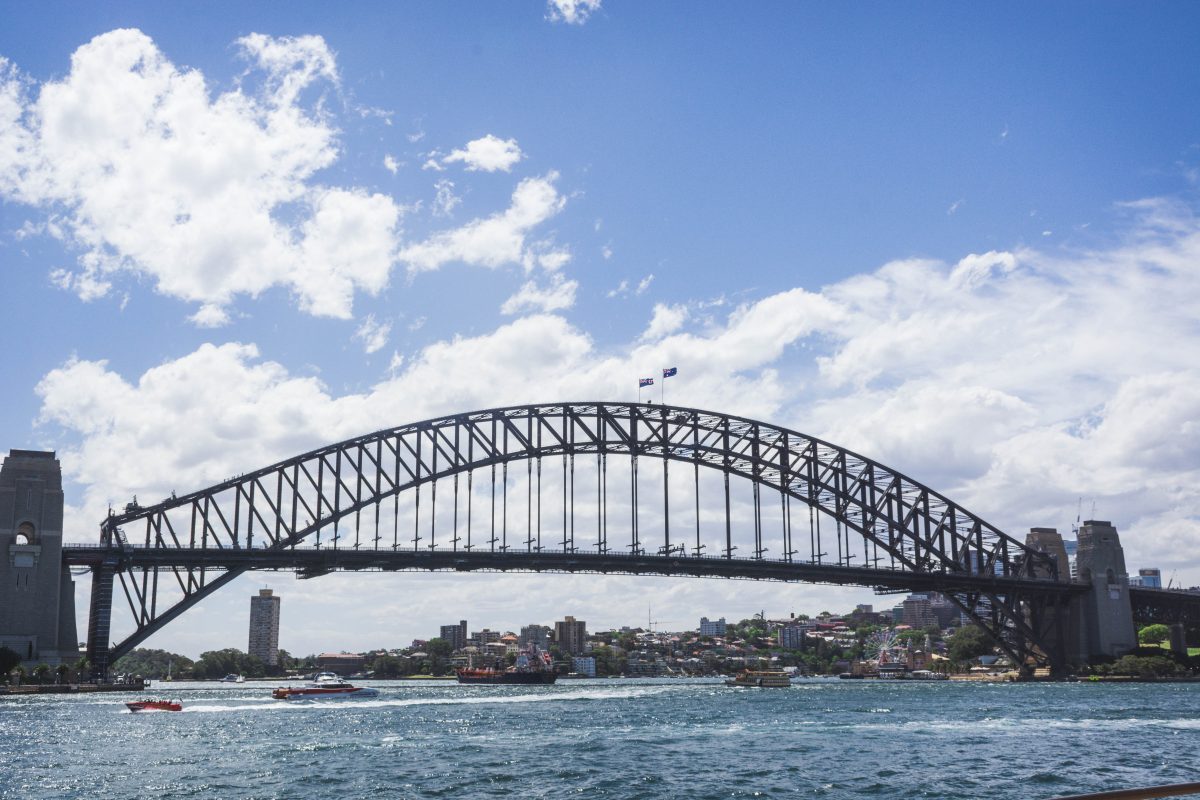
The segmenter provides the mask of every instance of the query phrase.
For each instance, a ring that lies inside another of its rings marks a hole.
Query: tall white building
[[[273,666],[278,666],[280,609],[281,598],[273,596],[272,589],[261,589],[257,595],[251,598],[248,653],[259,658],[263,663]]]

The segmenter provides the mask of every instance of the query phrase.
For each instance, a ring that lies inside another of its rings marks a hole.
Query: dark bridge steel
[[[308,577],[339,569],[414,570],[500,570],[685,575],[865,585],[891,590],[942,590],[990,632],[1018,663],[1064,664],[1060,610],[1081,587],[1058,581],[1057,563],[920,483],[862,456],[809,436],[758,421],[683,407],[593,402],[521,406],[454,415],[381,431],[331,445],[148,508],[132,504],[103,522],[100,547],[63,548],[68,563],[90,566],[94,574],[88,649],[93,668],[99,671],[187,609],[247,569],[289,569]],[[136,622],[133,634],[109,647],[113,579],[120,583]],[[807,509],[807,535],[793,526],[793,500]],[[750,503],[735,502],[729,479],[750,487]],[[701,500],[715,500],[725,513],[702,513]],[[639,478],[639,462],[649,458],[660,466]],[[701,472],[721,479],[717,489],[702,486]],[[736,557],[735,526],[741,542],[753,555]],[[610,467],[626,488],[611,492]],[[672,516],[687,518],[688,532],[672,525]],[[686,495],[688,514],[680,514],[680,492]],[[647,479],[662,484],[647,495]]]

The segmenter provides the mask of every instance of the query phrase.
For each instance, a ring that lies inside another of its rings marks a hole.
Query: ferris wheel
[[[864,653],[867,659],[878,664],[896,663],[903,660],[901,654],[902,648],[895,631],[888,629],[873,632],[864,643]]]

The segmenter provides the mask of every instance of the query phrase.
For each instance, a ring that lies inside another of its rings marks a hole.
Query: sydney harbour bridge
[[[93,573],[86,653],[95,674],[236,577],[250,570],[288,570],[310,579],[336,570],[596,573],[703,577],[866,586],[883,592],[938,591],[950,599],[1020,667],[1061,673],[1090,654],[1108,649],[1104,620],[1122,612],[1101,584],[1121,581],[1102,552],[1082,580],[1072,581],[1064,554],[1037,537],[1018,540],[930,488],[889,467],[825,441],[760,421],[691,408],[652,404],[580,402],[498,408],[425,420],[331,444],[206,488],[144,506],[132,503],[103,521],[97,545],[63,544],[62,564]],[[1122,606],[1150,619],[1197,623],[1200,599],[1127,589]],[[1116,544],[1116,530],[1104,528],[1096,543]]]

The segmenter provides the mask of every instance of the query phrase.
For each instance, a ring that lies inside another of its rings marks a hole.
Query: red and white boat
[[[276,699],[289,700],[307,700],[349,698],[373,697],[378,695],[378,690],[366,687],[357,687],[345,681],[334,673],[328,672],[318,673],[313,681],[303,687],[279,687],[273,690],[272,696]]]
[[[127,708],[132,712],[149,711],[182,711],[182,705],[180,701],[176,700],[154,699],[148,699],[146,700],[131,701],[126,703]]]

